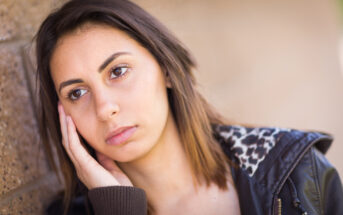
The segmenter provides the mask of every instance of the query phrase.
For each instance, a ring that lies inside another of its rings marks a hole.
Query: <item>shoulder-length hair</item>
[[[64,203],[66,212],[75,192],[77,178],[74,167],[61,143],[62,139],[57,108],[58,97],[54,86],[49,67],[52,54],[57,42],[62,36],[75,30],[88,22],[109,25],[124,32],[143,46],[154,56],[165,75],[169,77],[172,87],[167,89],[169,104],[176,122],[184,148],[191,166],[195,185],[205,182],[207,186],[213,182],[222,189],[227,189],[227,174],[229,170],[227,166],[227,158],[222,151],[220,146],[213,136],[213,124],[223,124],[223,118],[213,110],[196,89],[196,81],[192,72],[195,67],[195,63],[191,55],[181,43],[157,20],[137,5],[127,0],[73,0],[68,2],[59,9],[48,16],[41,25],[36,37],[37,79],[39,90],[39,123],[41,140],[48,154],[49,161],[56,172],[61,168],[65,188]],[[53,159],[53,148],[56,149],[58,160]],[[94,153],[87,143],[90,152],[94,157]]]

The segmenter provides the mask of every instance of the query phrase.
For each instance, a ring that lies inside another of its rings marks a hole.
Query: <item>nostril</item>
[[[109,91],[107,92],[103,90],[97,90],[97,93],[93,93],[94,97],[94,107],[96,111],[97,116],[100,121],[106,121],[115,116],[119,114],[120,109],[116,99],[112,92]]]
[[[96,108],[96,114],[99,120],[102,121],[106,121],[112,118],[118,114],[119,110],[118,106],[116,105],[108,104],[98,105]]]

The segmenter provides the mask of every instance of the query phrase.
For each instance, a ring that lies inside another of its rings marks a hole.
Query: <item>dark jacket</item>
[[[332,137],[327,134],[316,132],[307,132],[291,129],[269,128],[250,128],[235,126],[218,126],[216,130],[216,137],[220,143],[226,155],[237,164],[241,168],[232,168],[233,176],[240,203],[241,212],[243,215],[247,214],[262,215],[285,215],[294,214],[343,215],[343,193],[342,184],[336,170],[323,155],[328,149],[332,142]]]
[[[323,155],[328,150],[333,138],[328,134],[316,132],[308,132],[290,129],[273,128],[269,127],[252,128],[237,126],[214,126],[214,136],[220,144],[224,152],[234,164],[231,168],[233,178],[239,198],[241,214],[266,215],[315,214],[336,215],[343,215],[343,193],[342,184],[336,170]],[[88,195],[95,215],[124,214],[140,215],[146,214],[147,206],[145,193],[142,189],[133,187],[115,186],[111,187],[103,187],[90,190]],[[74,200],[73,208],[69,214],[86,214],[84,204],[86,198],[80,197]],[[50,207],[50,211],[57,211]]]

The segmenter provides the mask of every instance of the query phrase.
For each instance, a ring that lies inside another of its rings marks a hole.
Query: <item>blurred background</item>
[[[176,34],[195,56],[198,64],[196,75],[200,84],[199,88],[206,98],[226,116],[233,121],[264,126],[275,126],[329,132],[336,138],[326,157],[337,167],[342,179],[343,173],[343,110],[343,50],[342,23],[343,1],[333,0],[247,0],[243,1],[229,0],[133,0],[138,4],[155,16]],[[57,0],[0,0],[0,214],[40,214],[53,195],[61,188],[47,162],[45,154],[38,142],[36,117],[33,110],[35,105],[33,89],[34,69],[31,50],[32,38],[42,21],[49,12],[64,2]]]

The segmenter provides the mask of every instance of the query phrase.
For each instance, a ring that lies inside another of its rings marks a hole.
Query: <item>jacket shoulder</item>
[[[335,168],[319,150],[314,147],[312,147],[304,156],[291,174],[289,179],[293,181],[293,185],[296,191],[291,193],[296,193],[299,200],[306,211],[310,214],[343,214],[343,205],[337,202],[343,202],[343,189],[339,174]],[[283,199],[287,199],[287,193],[284,192]],[[289,215],[293,213],[285,213]]]
[[[271,166],[271,164],[262,164],[267,162],[275,164],[274,160],[280,162],[280,165],[283,165],[280,156],[288,160],[291,160],[299,157],[303,151],[313,146],[317,147],[324,154],[330,146],[333,138],[328,134],[322,132],[310,131],[303,131],[289,128],[271,127],[248,127],[236,125],[216,125],[214,130],[215,132],[215,136],[220,143],[225,154],[232,160],[239,165],[241,169],[245,170],[250,177],[254,176],[258,169],[262,169],[259,167],[263,165],[266,172]]]

